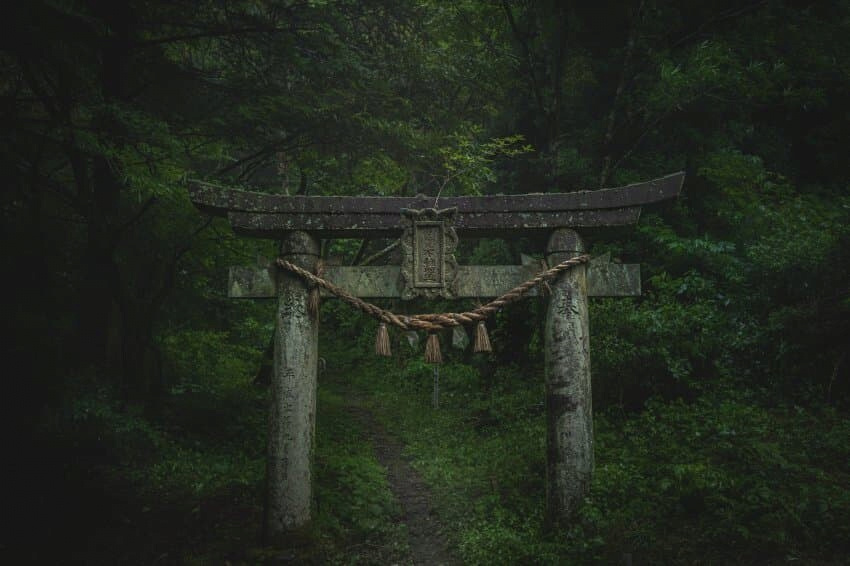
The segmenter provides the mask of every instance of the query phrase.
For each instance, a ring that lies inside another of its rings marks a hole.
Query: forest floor
[[[315,472],[316,515],[311,527],[283,548],[266,548],[259,542],[265,468],[266,390],[251,386],[245,377],[207,389],[174,390],[156,415],[120,406],[108,393],[79,396],[54,415],[45,417],[39,437],[25,440],[31,449],[14,460],[19,477],[9,483],[9,508],[17,509],[12,527],[0,532],[0,563],[61,564],[435,564],[618,563],[627,554],[638,564],[661,563],[677,564],[846,563],[845,543],[850,533],[850,478],[848,474],[850,423],[843,414],[830,409],[759,405],[741,394],[718,391],[695,401],[651,400],[639,414],[603,409],[594,414],[597,463],[592,491],[576,521],[555,533],[544,529],[545,421],[541,387],[534,371],[509,368],[486,382],[469,366],[451,362],[442,365],[440,409],[432,408],[433,367],[416,360],[366,361],[329,356],[329,370],[319,378]]]
[[[365,439],[373,445],[378,462],[387,470],[387,478],[391,491],[401,505],[402,513],[400,519],[406,527],[407,537],[410,552],[409,557],[415,565],[447,565],[459,563],[450,553],[438,518],[435,513],[431,493],[421,476],[402,455],[403,445],[394,437],[388,434],[384,427],[376,420],[373,414],[364,408],[358,398],[354,397],[348,406],[348,410],[356,421],[361,424],[365,434]]]
[[[50,564],[231,564],[410,564],[449,565],[459,563],[451,554],[431,503],[431,495],[422,478],[403,455],[404,447],[374,416],[356,390],[321,387],[316,464],[317,517],[309,530],[294,535],[281,547],[264,547],[259,540],[262,517],[263,419],[252,419],[247,426],[257,439],[244,447],[220,434],[213,420],[216,404],[223,415],[231,411],[261,415],[265,404],[264,392],[256,391],[233,398],[212,398],[186,406],[177,426],[174,415],[159,417],[170,425],[156,430],[154,444],[166,444],[158,457],[149,460],[140,430],[144,420],[134,415],[109,415],[108,422],[134,442],[124,444],[120,461],[114,461],[115,439],[99,431],[76,431],[75,446],[56,439],[57,443],[19,476],[28,478],[38,493],[21,492],[16,505],[22,510],[13,536],[0,539],[0,557],[15,563]],[[166,429],[179,433],[180,439],[166,439]],[[234,419],[223,425],[231,428],[247,424]]]

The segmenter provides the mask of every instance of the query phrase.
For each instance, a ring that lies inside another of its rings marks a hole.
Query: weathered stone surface
[[[267,541],[274,542],[287,532],[305,525],[310,521],[312,498],[312,468],[315,430],[318,322],[308,311],[308,289],[298,276],[285,272],[277,274],[276,282],[278,305],[275,340],[274,369],[270,391],[269,420],[267,447],[267,504],[264,533]],[[281,243],[281,256],[291,262],[308,269],[314,269],[319,249],[317,242],[305,232],[295,232]]]
[[[414,350],[418,348],[419,340],[419,333],[415,331],[406,331],[405,336],[410,346]]]
[[[457,349],[464,350],[466,349],[470,342],[469,337],[465,328],[461,326],[457,326],[452,329],[452,346]]]
[[[539,262],[525,265],[491,266],[459,266],[455,298],[489,298],[497,296],[535,276],[542,268]],[[324,278],[338,286],[364,299],[384,298],[401,298],[403,288],[399,266],[326,266]],[[592,260],[587,270],[588,297],[608,297],[639,296],[641,291],[639,264],[619,264]],[[230,298],[271,298],[276,296],[273,268],[235,267],[230,269],[229,294]],[[537,289],[532,289],[527,296],[537,296]],[[329,292],[323,290],[322,297],[333,297]]]
[[[306,231],[320,238],[397,237],[403,233],[404,224],[400,213],[359,213],[337,214],[305,213],[278,213],[230,212],[227,216],[235,232],[247,236],[278,239],[285,237],[286,233],[296,230]],[[536,212],[480,212],[458,213],[455,226],[458,235],[476,237],[503,237],[509,231],[513,237],[546,233],[561,227],[586,228],[633,225],[639,220],[640,207],[622,208]]]
[[[252,267],[234,266],[229,269],[228,294],[230,298],[270,298],[277,297],[275,267]]]
[[[425,209],[421,210],[405,209],[403,213],[405,228],[399,241],[402,249],[402,259],[400,272],[403,285],[401,295],[403,299],[411,299],[415,297],[435,298],[437,297],[452,298],[456,295],[457,262],[454,255],[458,242],[458,237],[453,225],[457,213],[456,209]]]
[[[641,296],[641,277],[639,264],[623,264],[592,260],[587,267],[587,293],[589,297],[616,297]]]
[[[521,253],[520,256],[521,265],[526,266],[531,265],[535,265],[542,266],[543,262],[533,257],[523,253]]]
[[[547,468],[546,485],[547,516],[551,522],[566,521],[572,516],[589,490],[592,472],[594,467],[587,285],[586,266],[579,266],[562,274],[550,284],[552,291],[547,307],[544,327],[545,377],[547,421]],[[583,249],[581,238],[573,230],[557,230],[550,238],[547,248],[547,260],[552,265],[581,253]]]
[[[443,197],[436,204],[433,197],[424,196],[408,197],[298,196],[274,195],[230,189],[201,181],[191,181],[189,185],[190,196],[195,205],[208,213],[224,215],[228,212],[248,212],[278,214],[323,214],[327,215],[366,214],[400,214],[401,209],[446,208],[456,207],[461,214],[472,213],[537,212],[623,208],[643,205],[674,198],[680,193],[685,173],[678,172],[661,178],[616,188],[559,193],[540,193],[534,194]]]

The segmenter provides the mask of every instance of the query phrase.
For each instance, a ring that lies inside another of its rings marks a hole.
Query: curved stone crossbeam
[[[275,195],[230,189],[199,181],[192,181],[189,186],[190,196],[194,204],[204,212],[227,217],[237,233],[250,236],[278,239],[290,231],[303,230],[325,238],[341,238],[360,237],[377,232],[386,237],[398,237],[405,227],[400,210],[435,207],[434,197],[302,196]],[[614,188],[566,193],[445,197],[439,199],[439,208],[455,207],[458,211],[454,225],[460,236],[499,236],[508,231],[517,236],[548,232],[559,227],[584,228],[631,225],[638,221],[641,206],[676,198],[680,193],[685,174],[678,172],[655,180]]]

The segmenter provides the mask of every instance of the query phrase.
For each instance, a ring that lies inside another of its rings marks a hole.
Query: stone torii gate
[[[458,265],[453,256],[458,237],[500,237],[539,236],[547,239],[546,258],[550,266],[584,253],[584,242],[577,231],[632,225],[638,221],[641,206],[678,197],[684,180],[683,171],[652,181],[615,188],[570,193],[447,197],[438,199],[442,210],[436,211],[434,197],[280,196],[228,189],[197,181],[190,183],[189,193],[194,204],[204,212],[227,217],[236,234],[280,240],[280,258],[311,272],[319,259],[319,238],[402,237],[404,255],[403,266],[326,266],[322,278],[360,298],[410,298],[414,297],[475,298],[497,297],[540,272],[537,265],[477,266]],[[278,297],[278,304],[269,417],[265,537],[271,541],[308,523],[311,515],[318,349],[318,317],[310,314],[308,304],[309,286],[297,274],[272,267],[235,267],[230,270],[229,296],[236,298]],[[568,519],[589,488],[594,463],[588,314],[587,297],[640,295],[640,266],[612,263],[603,257],[559,274],[550,284],[544,331],[547,440],[547,515],[554,520]]]

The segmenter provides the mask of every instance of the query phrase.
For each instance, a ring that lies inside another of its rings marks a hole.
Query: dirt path
[[[350,405],[349,410],[356,420],[361,423],[368,438],[374,444],[377,459],[387,470],[387,477],[392,491],[401,504],[402,510],[401,520],[406,524],[412,564],[419,565],[453,565],[461,563],[450,554],[440,525],[430,505],[430,492],[419,474],[402,456],[402,444],[390,435],[386,431],[368,410],[356,405]]]

